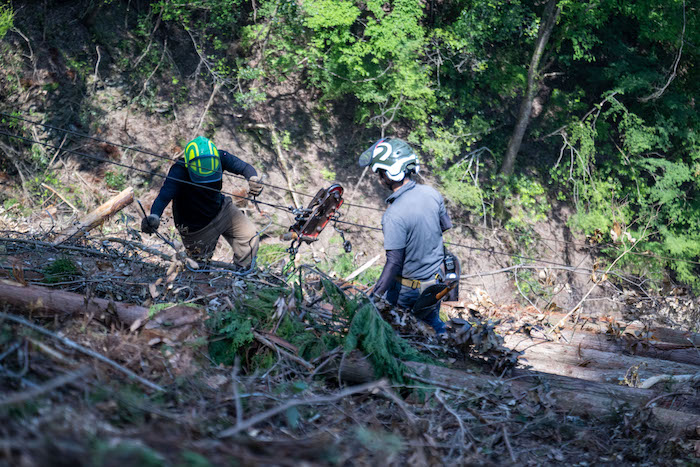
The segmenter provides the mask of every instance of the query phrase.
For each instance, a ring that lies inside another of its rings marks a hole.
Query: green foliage
[[[119,172],[107,171],[104,178],[105,184],[111,189],[121,191],[126,187],[126,177],[123,173]]]
[[[158,452],[141,443],[125,440],[115,443],[97,440],[94,443],[91,450],[92,454],[89,464],[98,467],[102,466],[121,465],[137,465],[145,467],[159,467],[167,465],[166,459]]]
[[[19,200],[16,198],[9,198],[3,201],[3,209],[8,210],[14,206],[20,204]]]
[[[325,333],[316,333],[308,329],[309,326],[295,319],[285,316],[278,330],[277,334],[294,345],[299,349],[299,355],[306,360],[314,359],[340,345],[342,341],[341,337],[333,334]]]
[[[257,252],[256,262],[259,267],[265,268],[280,261],[289,255],[284,245],[279,244],[261,244]]]
[[[241,0],[197,0],[185,2],[173,2],[165,0],[154,2],[153,10],[161,11],[163,20],[182,23],[187,29],[211,35],[210,37],[214,42],[215,49],[223,47],[223,40],[231,35],[231,26],[236,24],[239,19]]]
[[[234,310],[226,310],[215,313],[206,323],[211,332],[209,350],[211,358],[218,363],[233,364],[236,355],[242,355],[250,343],[254,340],[253,329],[270,329],[278,320],[275,315],[277,300],[288,296],[292,292],[287,288],[267,288],[253,291],[237,302]],[[277,330],[277,335],[299,348],[299,355],[306,359],[313,359],[341,344],[340,338],[331,334],[310,332],[308,325],[288,316],[284,316]],[[255,356],[254,367],[267,367],[276,361],[277,356],[263,350]]]
[[[292,2],[280,5],[271,0],[261,4],[261,16],[267,18],[269,24],[249,26],[244,32],[245,41],[251,48],[257,45],[258,38],[264,36],[266,49],[265,66],[284,75],[298,70],[302,63],[310,84],[323,92],[325,98],[334,99],[349,95],[354,96],[361,104],[356,117],[365,124],[386,127],[396,118],[406,118],[413,121],[426,121],[429,110],[435,105],[434,93],[430,86],[429,69],[423,64],[421,59],[425,36],[421,23],[424,13],[420,4],[412,0],[393,0],[389,2],[370,0],[364,4],[347,1],[311,0],[299,5]]]
[[[397,455],[403,450],[404,444],[401,437],[393,433],[366,428],[361,426],[356,426],[354,435],[360,444],[371,452],[385,457],[386,458]]]
[[[546,198],[546,191],[543,185],[537,181],[533,176],[514,176],[505,187],[506,193],[506,205],[509,209],[510,216],[505,225],[506,228],[510,230],[525,229],[537,222],[545,220],[550,210],[550,206]]]
[[[637,249],[678,260],[642,259],[631,254],[620,262],[632,271],[647,271],[650,264],[669,267],[679,281],[687,283],[700,291],[700,282],[694,267],[684,260],[695,260],[700,254],[700,228],[700,206],[694,200],[698,193],[697,176],[698,144],[694,135],[690,138],[687,130],[674,126],[671,121],[653,127],[640,115],[631,111],[615,96],[607,96],[598,112],[570,125],[569,152],[574,155],[552,171],[553,180],[573,186],[577,211],[570,221],[573,226],[588,234],[599,230],[605,234],[610,231],[613,221],[623,226],[637,225],[631,234],[640,239]],[[608,248],[608,254],[615,256],[619,254],[619,248]],[[680,144],[682,150],[673,149]]]
[[[71,280],[81,274],[77,266],[73,260],[67,257],[61,257],[47,264],[42,271],[44,275],[44,282],[51,284]]]
[[[225,312],[219,312],[207,321],[207,325],[212,331],[212,338],[209,345],[209,352],[211,357],[215,362],[230,365],[234,363],[236,354],[243,348],[252,342],[254,338],[252,331],[253,327],[253,320],[251,316],[247,316],[239,312],[233,311],[227,311]]]
[[[354,253],[347,253],[343,252],[333,256],[332,260],[326,263],[322,268],[323,270],[332,275],[339,277],[346,277],[360,267],[361,263],[356,262]],[[362,284],[368,285],[374,283],[379,277],[382,270],[381,266],[374,265],[359,275],[354,280]]]
[[[344,347],[346,352],[359,348],[369,358],[375,371],[376,377],[387,377],[393,381],[403,383],[407,381],[405,373],[410,372],[402,360],[425,361],[425,358],[421,355],[405,341],[397,335],[391,326],[383,320],[374,306],[371,302],[363,302],[358,308],[352,319]]]
[[[177,466],[180,467],[211,467],[213,464],[204,456],[198,453],[193,451],[186,450],[182,451],[180,455],[181,459]]]
[[[13,27],[14,17],[14,12],[12,9],[11,5],[0,4],[0,40],[4,37],[9,30]]]
[[[275,333],[298,348],[300,356],[307,360],[314,359],[335,348],[342,347],[347,352],[357,348],[368,355],[378,377],[388,377],[394,381],[405,382],[404,374],[409,371],[401,360],[427,361],[426,359],[395,333],[391,326],[382,319],[373,304],[362,298],[350,298],[332,282],[322,278],[324,298],[334,305],[334,311],[351,323],[347,332],[326,329],[323,324],[315,324],[311,321],[303,322],[292,316],[285,315]],[[252,291],[235,304],[235,310],[225,310],[214,314],[206,323],[211,332],[209,351],[213,362],[232,365],[237,355],[242,355],[254,338],[252,329],[270,329],[280,319],[275,317],[275,304],[279,298],[289,296],[292,291],[286,288],[266,288]],[[278,356],[264,349],[252,357],[251,366],[258,368],[266,368],[274,364]]]
[[[324,180],[332,181],[336,180],[336,172],[328,169],[326,168],[322,168],[321,171],[321,176],[322,176]]]

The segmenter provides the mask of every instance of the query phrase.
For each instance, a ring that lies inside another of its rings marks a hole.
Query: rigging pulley
[[[291,240],[292,242],[288,251],[292,254],[296,254],[301,243],[311,243],[317,240],[319,235],[330,221],[338,220],[339,215],[337,212],[344,202],[343,197],[344,188],[338,184],[334,184],[327,188],[321,188],[312,199],[306,208],[292,209],[292,213],[295,217],[295,222],[282,237],[282,240]],[[347,250],[345,244],[349,244],[343,236],[344,246]]]

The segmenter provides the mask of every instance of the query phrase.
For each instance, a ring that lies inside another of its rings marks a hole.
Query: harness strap
[[[397,276],[396,279],[400,284],[404,286],[409,287],[412,289],[419,289],[421,285],[421,281],[404,278],[400,276]]]
[[[422,284],[430,282],[440,281],[440,276],[437,272],[434,277],[430,279],[422,281],[405,278],[400,276],[396,276],[396,280],[402,285],[408,287],[412,289],[421,289]]]

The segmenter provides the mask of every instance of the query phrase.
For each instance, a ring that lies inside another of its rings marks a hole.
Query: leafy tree
[[[13,26],[14,13],[10,5],[4,5],[0,4],[0,41]]]
[[[424,14],[421,3],[411,0],[396,0],[388,2],[370,0],[365,3],[355,3],[350,1],[310,0],[298,5],[294,3],[271,6],[269,1],[261,6],[261,16],[267,19],[267,24],[249,26],[246,38],[263,41],[265,52],[262,58],[266,66],[285,73],[304,72],[309,84],[321,91],[324,99],[338,99],[351,95],[360,103],[357,116],[360,122],[381,128],[382,134],[396,120],[402,118],[415,122],[425,122],[435,103],[434,93],[430,86],[429,68],[422,62],[425,40],[424,28],[421,24]]]

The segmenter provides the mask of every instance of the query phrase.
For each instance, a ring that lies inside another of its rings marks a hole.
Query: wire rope
[[[129,146],[123,144],[89,135],[72,130],[58,127],[34,120],[0,111],[0,116],[14,119],[53,130],[117,147],[141,153],[172,162],[171,158],[155,152],[133,146]],[[511,233],[507,229],[487,227],[479,225],[460,222],[453,222],[453,225],[490,232],[506,232]],[[262,185],[307,197],[313,198],[314,195],[284,187],[277,186],[269,183],[260,181]],[[588,247],[589,245],[585,243],[563,240],[551,237],[546,237],[539,235],[540,239],[566,244]],[[383,209],[376,207],[346,202],[345,206],[356,207],[362,209],[371,210],[383,213]],[[234,178],[245,179],[245,177],[241,175],[225,172],[224,175]]]
[[[223,194],[246,200],[290,213],[294,213],[294,209],[288,206],[278,205],[210,187],[203,186],[187,180],[182,180],[158,173],[98,156],[60,147],[52,144],[43,142],[30,138],[0,130],[0,135],[21,140],[28,143],[33,143],[93,160],[118,166],[160,178],[173,180],[181,183],[219,192]],[[453,242],[443,242],[447,245],[478,251],[552,265],[571,267],[565,264],[518,254],[504,252],[489,248],[470,246]],[[15,118],[20,120],[65,132],[108,144],[113,144],[105,140],[62,129],[45,124],[0,112],[0,115]],[[685,262],[691,264],[700,265],[700,261],[670,257],[640,252],[629,252],[629,254],[665,260]],[[369,230],[382,231],[382,228],[336,219],[335,222]],[[172,162],[169,158],[150,152],[122,145],[115,144],[113,145],[166,159]],[[286,188],[263,183],[269,187],[293,192],[307,196],[312,196],[305,193],[292,191]],[[381,209],[360,205],[353,205],[362,208],[377,210]],[[552,240],[568,243],[574,243],[556,239]],[[227,174],[241,178],[245,177],[227,173]],[[488,229],[480,226],[470,226],[474,227]],[[470,225],[458,223],[454,225]],[[351,203],[345,204],[353,207]],[[493,231],[500,229],[489,229]]]

